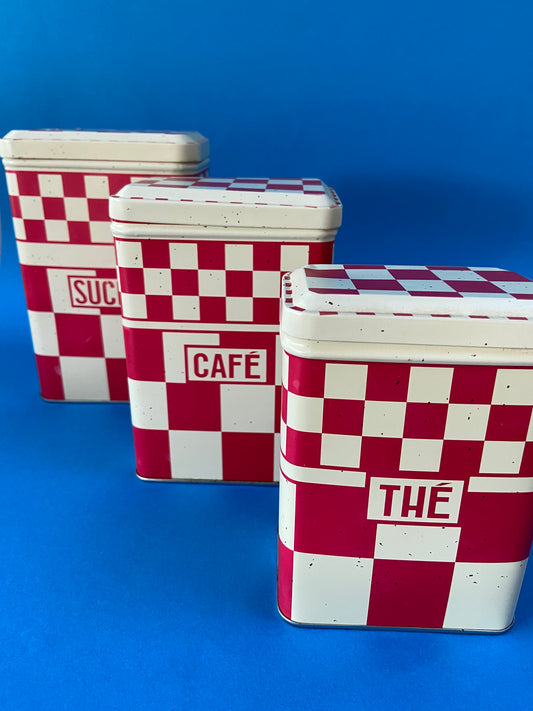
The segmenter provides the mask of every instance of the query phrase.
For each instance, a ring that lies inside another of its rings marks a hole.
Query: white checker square
[[[193,243],[174,242],[169,245],[169,252],[171,268],[180,269],[197,269],[198,267],[197,245]]]
[[[410,373],[407,402],[430,403],[447,403],[449,400],[454,369],[445,367],[421,367],[411,366]]]
[[[17,240],[25,240],[27,239],[24,222],[23,218],[13,218],[14,233]]]
[[[486,279],[472,270],[456,270],[452,269],[448,270],[443,270],[433,269],[432,272],[438,277],[446,281],[473,281],[486,282]]]
[[[226,270],[253,271],[253,245],[249,244],[225,244],[225,265]]]
[[[89,223],[90,239],[91,243],[98,243],[113,244],[113,236],[109,222],[99,221],[92,221]]]
[[[275,271],[255,271],[253,274],[253,297],[261,297],[280,298],[281,288],[281,277],[279,272]]]
[[[372,559],[366,559],[295,552],[293,562],[293,589],[291,611],[291,617],[293,622],[330,625],[366,625],[370,597],[373,563]]]
[[[19,191],[17,175],[7,170],[5,174],[6,176],[6,180],[8,191],[9,196],[19,196]],[[41,193],[42,195],[42,188]]]
[[[480,441],[485,439],[486,431],[490,413],[490,405],[454,404],[450,404],[448,407],[444,438],[451,440],[471,440]]]
[[[75,313],[89,315],[99,315],[99,309],[73,305],[73,295],[71,291],[71,286],[73,278],[79,276],[83,279],[96,276],[96,271],[88,269],[86,270],[56,269],[48,268],[47,275],[53,310],[56,313]]]
[[[28,311],[29,320],[34,350],[36,354],[46,356],[59,356],[59,350],[56,325],[54,313],[50,312],[46,312]]]
[[[460,562],[455,564],[443,627],[450,629],[490,631],[503,631],[513,623],[514,614],[527,564],[526,560],[517,562],[488,563]]]
[[[60,363],[65,400],[93,401],[107,401],[110,397],[105,358],[61,356]]]
[[[405,419],[406,403],[402,402],[370,401],[366,401],[364,407],[363,436],[401,438],[403,435]]]
[[[226,281],[225,276],[226,272],[223,270],[198,270],[198,278],[199,292],[200,296],[226,296]]]
[[[356,269],[346,269],[345,271],[350,279],[359,280],[389,280],[393,281],[395,279],[390,272],[386,269],[375,268],[375,269]]]
[[[88,203],[86,198],[76,197],[65,197],[64,202],[66,218],[69,221],[77,221],[88,222],[89,220]]]
[[[143,266],[143,261],[141,243],[135,241],[117,240],[116,243],[117,265],[120,267],[135,268],[135,267],[139,268]]]
[[[354,468],[359,467],[360,463],[361,447],[362,437],[353,435],[330,434],[324,433],[321,438],[321,449],[320,464],[324,466]]]
[[[70,238],[67,221],[62,220],[57,220],[47,219],[45,222],[46,241],[61,242],[69,243]]]
[[[233,384],[231,385],[221,385],[220,391],[221,405],[221,425],[222,431],[231,432],[273,432],[275,415],[275,386],[267,385]]]
[[[128,379],[128,383],[131,407],[131,417],[133,426],[150,430],[165,430],[169,428],[168,419],[167,392],[166,383],[162,382],[142,381]]]
[[[38,174],[39,189],[42,197],[55,197],[64,198],[64,192],[63,183],[61,175],[55,174],[45,174]]]
[[[533,410],[532,413],[530,420],[526,437],[526,441],[531,442],[529,441],[533,441]]]
[[[285,546],[292,550],[294,549],[295,519],[296,495],[296,484],[290,481],[283,476],[280,476],[279,493],[279,517],[278,530],[280,539]]]
[[[95,199],[108,199],[110,195],[109,180],[107,175],[84,175],[85,193],[87,198]]]
[[[497,282],[497,286],[502,289],[508,293],[513,294],[529,294],[533,293],[533,282],[510,282],[500,281],[502,282]]]
[[[39,196],[20,196],[19,200],[22,217],[25,219],[40,220],[44,220],[44,214],[42,198]]]
[[[368,365],[334,363],[326,363],[325,380],[325,387],[324,394],[326,398],[332,398],[354,400],[364,400],[366,393],[367,373],[368,369]]]
[[[249,322],[253,322],[253,299],[248,297],[226,297],[226,318],[228,321]]]
[[[480,473],[503,474],[518,474],[520,470],[525,443],[524,442],[504,441],[486,441],[483,446],[483,450],[480,467]]]
[[[223,474],[222,467],[222,437],[220,432],[170,430],[169,436],[171,467],[171,474],[172,478],[199,480],[207,480],[222,479]]]
[[[122,303],[122,310],[124,318],[139,319],[143,319],[147,318],[147,311],[146,298],[144,294],[136,294],[122,293],[121,297]]]
[[[287,396],[287,426],[295,430],[306,432],[313,432],[318,433],[322,432],[323,416],[323,399],[298,395],[288,391]]]
[[[405,471],[422,471],[435,472],[439,471],[443,444],[443,440],[421,439],[403,439],[402,442],[400,462],[400,470]]]
[[[351,280],[338,278],[334,279],[322,277],[307,277],[306,281],[308,289],[327,289],[333,292],[337,290],[352,290],[355,294],[356,288]]]
[[[104,355],[109,358],[125,358],[125,348],[122,324],[122,319],[120,315],[106,315],[100,317],[103,341]]]
[[[405,290],[411,292],[423,292],[442,293],[455,292],[454,288],[442,281],[429,279],[427,280],[405,279],[398,279],[398,281]]]
[[[177,320],[194,321],[200,321],[200,306],[199,297],[193,296],[178,295],[172,297],[173,313],[173,318]]]
[[[281,271],[292,271],[299,267],[301,267],[308,264],[309,260],[309,245],[281,245],[281,250],[280,265]]]
[[[143,272],[145,293],[148,295],[172,295],[172,288],[171,269],[144,268]]]
[[[527,368],[525,369],[499,369],[496,376],[492,400],[492,404],[511,405],[531,405],[533,402],[533,369]]]
[[[286,454],[287,432],[287,427],[284,421],[282,420],[281,419],[280,426],[280,450],[284,455]]]
[[[456,558],[461,530],[460,527],[442,526],[387,524],[378,524],[376,537],[375,554],[376,559],[402,560],[448,562],[454,562]]]
[[[286,352],[282,349],[281,377],[282,381],[282,384],[287,390],[289,385],[289,357]]]

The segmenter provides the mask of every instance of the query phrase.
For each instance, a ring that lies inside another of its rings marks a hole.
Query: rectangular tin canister
[[[113,242],[109,221],[108,204],[109,196],[131,181],[154,175],[206,175],[210,144],[203,136],[194,132],[162,133],[44,130],[40,131],[10,131],[0,143],[0,153],[3,157],[42,397],[49,400],[123,401],[128,399],[126,368]]]
[[[268,482],[277,481],[279,469],[279,418],[281,398],[279,315],[282,274],[310,261],[331,262],[335,235],[341,220],[341,206],[333,191],[316,179],[237,179],[213,178],[190,181],[189,185],[168,179],[140,182],[127,186],[109,200],[121,293],[137,472],[144,479]]]
[[[478,268],[318,265],[299,269],[285,277],[282,301],[281,333],[283,368],[278,586],[278,606],[285,619],[300,624],[484,631],[502,631],[511,626],[533,536],[533,281],[506,270]]]

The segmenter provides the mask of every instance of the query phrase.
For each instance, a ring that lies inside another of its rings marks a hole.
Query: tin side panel
[[[312,360],[284,354],[282,401],[281,452],[282,492],[290,484],[296,490],[284,498],[284,522],[291,535],[280,535],[283,554],[279,559],[279,596],[285,616],[297,623],[310,624],[500,631],[511,624],[533,537],[533,368],[460,365],[426,365],[402,363],[371,363]]]
[[[281,381],[279,333],[279,302],[281,278],[284,271],[315,256],[331,260],[332,243],[292,244],[276,242],[234,243],[211,240],[201,241],[154,239],[127,240],[116,237],[116,245],[123,314],[137,469],[142,478],[157,479],[257,482],[274,482],[279,476],[279,430],[281,399]]]

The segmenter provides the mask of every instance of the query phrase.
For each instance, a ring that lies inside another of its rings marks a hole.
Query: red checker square
[[[404,430],[404,437],[418,439],[442,439],[444,435],[448,408],[448,404],[422,403],[407,403],[406,408]]]
[[[22,216],[20,205],[20,201],[19,196],[9,196],[10,203],[12,215],[13,218],[21,218]]]
[[[374,561],[369,608],[367,622],[368,626],[375,626],[415,628],[442,628],[444,620],[454,568],[454,563],[415,561],[379,560]]]
[[[446,280],[447,284],[460,293],[505,293],[504,291],[491,282],[485,281],[474,281]]]
[[[472,441],[444,440],[443,444],[440,467],[440,473],[448,479],[462,480],[471,475],[475,475],[479,473],[480,466],[483,450],[484,441]]]
[[[457,556],[457,560],[463,562],[513,562],[526,559],[529,554],[533,538],[533,493],[483,493],[467,492],[463,497],[459,521],[461,528],[461,534]]]
[[[36,196],[40,195],[40,189],[38,177],[38,174],[34,172],[21,171],[16,173],[18,185],[19,193],[22,196]]]
[[[43,220],[24,219],[24,227],[26,235],[27,240],[31,242],[47,242],[47,237],[45,225],[45,221]]]
[[[165,382],[165,370],[163,346],[163,335],[161,331],[150,329],[134,329],[124,326],[125,347],[127,356],[127,365],[128,375],[132,380]]]
[[[148,268],[169,269],[170,267],[170,260],[169,241],[156,239],[148,239],[141,242],[143,266]]]
[[[256,324],[279,324],[280,314],[280,303],[278,298],[258,297],[253,299],[253,322]]]
[[[531,281],[531,280],[515,272],[504,270],[496,271],[498,272],[490,271],[476,270],[477,274],[490,281],[501,282],[499,281],[508,282],[527,282]]]
[[[226,278],[226,295],[232,297],[253,297],[253,271],[234,271],[227,271],[225,276]]]
[[[270,433],[256,433],[222,432],[222,441],[223,480],[238,482],[272,482],[274,471],[274,435]]]
[[[107,199],[90,198],[87,202],[88,202],[88,207],[89,219],[92,221],[102,221],[107,222],[109,219],[109,205]]]
[[[106,366],[110,397],[111,401],[127,402],[129,399],[126,363],[125,358],[106,358]]]
[[[218,323],[225,322],[226,318],[226,302],[225,297],[199,297],[201,321],[208,323]]]
[[[223,242],[207,241],[199,241],[197,246],[198,258],[198,269],[224,270],[225,266],[225,246]]]
[[[278,606],[281,613],[285,617],[290,620],[292,613],[292,593],[293,571],[293,561],[294,555],[293,551],[285,546],[278,537],[278,566],[277,589],[277,596]]]
[[[43,311],[52,312],[53,310],[48,278],[47,271],[45,267],[20,265],[28,311]]]
[[[110,195],[114,195],[115,194],[126,185],[130,183],[133,176],[121,174],[108,174],[108,180]]]
[[[90,230],[88,222],[74,221],[67,222],[70,242],[76,244],[89,244],[91,240],[90,235]]]
[[[44,215],[46,219],[65,220],[66,216],[64,202],[63,198],[57,197],[43,197],[42,200]]]
[[[177,383],[167,383],[167,392],[169,423],[169,429],[174,430],[221,431],[221,416],[220,385],[215,382],[190,382],[185,384]]]
[[[525,405],[491,405],[486,435],[486,440],[507,441],[525,441],[531,417],[532,407]]]
[[[360,464],[361,469],[368,472],[373,475],[395,476],[399,471],[402,443],[402,439],[398,438],[372,437],[362,436]]]
[[[45,356],[35,355],[42,397],[47,400],[64,400],[64,393],[62,379],[60,360],[58,356]]]
[[[195,296],[199,294],[198,272],[193,269],[172,269],[171,273],[172,287],[172,293],[175,295],[191,295]]]
[[[364,401],[341,399],[325,399],[323,407],[323,432],[332,434],[361,435],[362,433],[364,414]]]
[[[365,488],[302,483],[298,483],[296,490],[295,525],[295,550],[301,552],[332,555],[372,558],[374,553],[377,522],[367,520],[368,492]]]
[[[309,244],[309,264],[327,264],[332,262],[334,242],[332,240],[328,242],[313,242]]]
[[[494,366],[476,366],[458,365],[454,367],[450,396],[450,403],[463,404],[491,404],[495,380],[498,368]]]
[[[426,268],[418,269],[390,269],[389,272],[395,279],[404,280],[425,280],[423,281],[431,280],[440,281],[440,278],[435,274]]]
[[[60,355],[67,356],[104,357],[104,352],[100,318],[98,315],[87,315],[56,313],[55,318]]]
[[[356,289],[360,291],[405,291],[402,285],[397,281],[386,279],[367,279],[359,278],[351,280]]]
[[[286,449],[285,454],[287,461],[299,466],[320,467],[321,443],[321,433],[311,433],[294,430],[287,426],[286,431]]]
[[[253,245],[253,267],[254,271],[280,271],[281,267],[281,245],[277,243],[257,243]]]
[[[325,372],[326,366],[325,361],[297,357],[290,354],[289,359],[288,390],[298,395],[313,397],[324,397]]]
[[[143,269],[139,268],[122,267],[118,267],[121,289],[122,293],[135,294],[144,294],[144,278]]]
[[[63,173],[62,178],[64,194],[65,197],[86,197],[86,192],[84,174],[80,173]]]
[[[287,411],[288,393],[287,389],[283,386],[281,389],[281,419],[285,424],[287,421]]]
[[[366,395],[366,400],[377,400],[384,401],[405,402],[407,398],[410,374],[410,365],[401,363],[368,363],[368,369]]]
[[[280,431],[281,416],[282,400],[282,387],[276,384],[275,389],[275,430],[274,428],[275,433],[279,433]]]
[[[167,322],[173,321],[173,309],[172,296],[164,295],[147,295],[146,298],[147,318],[152,321]]]
[[[104,356],[104,346],[102,338],[102,330],[100,324],[100,316],[89,314],[60,314],[56,313],[55,317],[60,356],[80,356],[100,358]]]
[[[525,442],[524,449],[521,462],[520,473],[522,475],[529,476],[533,476],[533,442]]]
[[[133,426],[133,434],[136,462],[136,470],[139,477],[147,479],[171,479],[171,472],[169,434],[167,430],[146,430]]]

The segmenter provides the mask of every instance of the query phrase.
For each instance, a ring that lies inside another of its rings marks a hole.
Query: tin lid
[[[497,268],[375,265],[312,265],[300,268],[285,277],[281,326],[283,333],[298,338],[345,342],[398,343],[420,345],[450,345],[505,348],[533,348],[533,281],[517,273]]]
[[[229,178],[178,179],[159,178],[135,182],[126,186],[110,199],[110,217],[116,222],[231,227],[318,229],[337,229],[341,223],[342,205],[333,190],[317,179]]]
[[[142,132],[108,131],[56,130],[15,130],[9,132],[0,142],[0,157],[10,159],[42,160],[46,159],[95,161],[99,160],[140,161],[171,163],[194,163],[203,161],[209,154],[209,141],[198,132]]]

